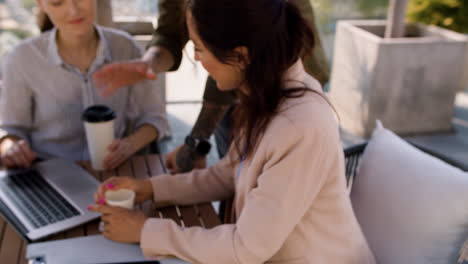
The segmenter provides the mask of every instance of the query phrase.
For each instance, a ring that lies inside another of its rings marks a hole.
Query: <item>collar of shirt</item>
[[[305,71],[304,66],[301,59],[298,59],[285,73],[283,80],[285,86],[284,89],[291,89],[301,87],[305,87],[303,86],[307,83],[313,84],[311,86],[306,88],[312,89],[322,94],[322,86],[315,78],[311,78],[314,80],[310,80],[311,76]]]
[[[100,27],[96,25],[94,25],[99,37],[99,42],[96,57],[92,64],[92,67],[98,67],[104,64],[112,61],[111,51],[108,45],[108,43]],[[57,29],[54,27],[51,31],[48,41],[48,61],[52,64],[57,66],[66,65],[66,64],[59,55],[56,40]]]

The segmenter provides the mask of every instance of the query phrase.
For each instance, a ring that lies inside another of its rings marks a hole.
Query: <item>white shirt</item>
[[[86,107],[95,104],[103,104],[112,108],[116,113],[115,136],[119,138],[124,137],[130,120],[138,127],[144,124],[150,124],[158,130],[160,137],[167,133],[168,125],[160,90],[154,81],[145,81],[131,87],[125,87],[121,88],[111,96],[104,98],[100,96],[93,83],[92,74],[102,66],[111,62],[133,60],[141,57],[141,52],[136,43],[126,32],[95,26],[100,40],[96,56],[87,74],[83,74],[80,70],[64,62],[59,55],[56,43],[56,28],[44,33],[39,36],[26,40],[16,47],[9,55],[3,69],[3,85],[0,103],[0,136],[15,135],[28,141],[41,158],[61,157],[76,160],[89,160],[89,156],[84,128],[81,118],[81,114]]]

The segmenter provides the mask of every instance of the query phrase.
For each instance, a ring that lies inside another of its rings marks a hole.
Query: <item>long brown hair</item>
[[[210,50],[219,61],[228,64],[234,58],[243,58],[233,50],[237,47],[244,46],[248,49],[249,61],[244,72],[248,91],[247,95],[239,93],[240,102],[236,107],[233,113],[234,125],[232,137],[240,159],[244,153],[248,159],[253,152],[274,115],[278,113],[279,106],[284,99],[292,97],[300,97],[307,91],[307,87],[300,87],[296,89],[284,89],[283,77],[288,69],[303,55],[311,52],[314,46],[315,34],[303,18],[299,10],[291,1],[283,0],[188,0],[187,5],[193,16],[196,29],[205,46]]]

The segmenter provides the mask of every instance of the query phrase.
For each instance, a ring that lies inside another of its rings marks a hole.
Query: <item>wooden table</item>
[[[158,209],[152,208],[152,202],[149,201],[142,205],[142,209],[153,217],[168,218],[172,219],[180,225],[185,227],[196,226],[201,226],[209,228],[219,225],[221,223],[212,206],[211,203],[207,203],[190,206],[175,206]],[[153,175],[158,175],[163,173],[165,169],[163,166],[162,160],[159,155],[153,154],[148,155],[138,156],[131,159],[114,171],[108,172],[97,172],[92,170],[88,164],[81,164],[85,168],[101,181],[115,175],[120,176],[131,176],[137,178],[147,178]],[[0,216],[0,264],[27,264],[28,260],[24,257],[27,244],[4,219]],[[47,241],[98,234],[99,219],[91,222],[63,232],[54,235],[46,239]]]

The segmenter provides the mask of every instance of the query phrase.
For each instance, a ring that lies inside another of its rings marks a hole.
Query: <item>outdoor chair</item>
[[[351,188],[356,176],[359,164],[365,149],[368,143],[362,143],[355,145],[351,146],[344,149],[345,161],[345,175],[347,180],[347,184],[348,188]],[[419,146],[412,144],[412,145],[425,152],[449,164],[459,168],[465,171],[468,171],[468,168],[464,165],[452,160],[445,157],[434,152]]]
[[[355,214],[369,245],[379,264],[410,263],[414,264],[437,263],[462,263],[468,255],[468,222],[468,174],[465,166],[410,143],[378,124],[369,142],[349,147],[344,150],[346,178],[352,204]]]

